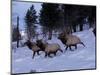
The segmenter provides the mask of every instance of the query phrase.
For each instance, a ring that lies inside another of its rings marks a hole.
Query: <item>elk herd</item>
[[[37,52],[37,55],[40,55],[40,51],[43,51],[45,53],[45,57],[53,57],[51,55],[52,53],[55,57],[58,51],[59,51],[63,53],[63,51],[58,43],[49,43],[45,41],[42,39],[39,40],[36,40],[36,42],[32,42],[29,40],[27,40],[24,44],[25,46],[26,44],[28,48],[33,51],[33,57],[31,58],[35,58],[34,57]],[[67,34],[63,32],[59,34],[58,39],[64,44],[66,48],[65,49],[66,51],[69,47],[70,50],[72,50],[72,46],[76,48],[74,49],[77,49],[77,44],[80,44],[84,46],[85,47],[84,43],[80,40],[80,38],[75,35],[69,34]]]

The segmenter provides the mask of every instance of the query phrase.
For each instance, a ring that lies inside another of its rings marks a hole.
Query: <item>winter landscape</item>
[[[12,55],[12,62],[11,64],[12,68],[12,72],[13,74],[28,73],[50,72],[66,71],[77,70],[96,69],[96,7],[94,6],[71,5],[67,4],[60,4],[46,3],[24,2],[16,1],[12,1],[12,47],[12,51],[11,49]],[[37,40],[42,40],[44,48],[44,49],[39,46]],[[35,50],[41,50],[39,53]],[[63,39],[63,40],[61,39],[62,37]],[[55,49],[56,51],[56,52],[54,51]],[[46,41],[46,45],[45,43]],[[55,43],[55,47],[54,45]],[[50,46],[50,50],[49,48]]]

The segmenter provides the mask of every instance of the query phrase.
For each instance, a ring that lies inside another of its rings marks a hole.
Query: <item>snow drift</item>
[[[29,73],[33,71],[36,72],[40,72],[55,71],[71,70],[86,69],[95,69],[96,67],[95,63],[96,59],[95,58],[96,55],[95,51],[96,53],[95,49],[96,51],[95,44],[95,37],[92,31],[90,30],[83,30],[85,31],[73,33],[73,35],[77,35],[84,43],[86,47],[81,46],[83,45],[78,45],[77,49],[73,51],[70,51],[69,49],[65,52],[65,48],[61,41],[57,39],[58,38],[53,36],[52,40],[48,40],[49,43],[58,43],[61,47],[61,48],[64,52],[64,53],[57,52],[57,55],[55,57],[51,58],[47,57],[47,58],[44,57],[45,55],[42,51],[40,56],[36,55],[33,60],[32,57],[32,51],[27,48],[26,46],[24,47],[16,48],[16,52],[15,53],[13,49],[12,52],[12,73]]]

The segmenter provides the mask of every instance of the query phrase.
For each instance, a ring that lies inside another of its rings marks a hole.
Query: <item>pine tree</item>
[[[61,23],[61,19],[62,19],[60,15],[62,14],[60,14],[59,5],[58,4],[54,4],[48,3],[50,4],[46,3],[43,3],[42,6],[42,8],[40,12],[40,17],[39,22],[40,20],[40,25],[41,25],[47,29],[49,33],[49,38],[47,39],[51,39],[52,37],[52,31],[56,29],[61,27],[62,24],[59,23]]]
[[[72,33],[72,29],[75,33],[76,32],[77,20],[78,11],[77,10],[77,5],[64,5],[62,6],[64,10],[64,19],[65,31],[67,31],[67,33]]]
[[[79,16],[78,21],[80,25],[79,24],[80,28],[80,31],[84,30],[83,29],[84,19],[88,18],[88,22],[91,24],[89,26],[91,27],[91,25],[95,20],[96,16],[96,10],[95,6],[79,6]]]
[[[88,19],[90,27],[97,27],[92,25],[94,24],[95,26],[96,24],[96,6],[92,6],[90,9],[89,7],[90,11],[88,13]]]
[[[32,38],[35,34],[35,26],[36,28],[35,23],[37,22],[36,18],[37,20],[36,12],[34,8],[34,6],[33,4],[30,8],[29,10],[28,8],[25,18],[26,27],[25,25],[27,34],[29,40],[32,39]]]

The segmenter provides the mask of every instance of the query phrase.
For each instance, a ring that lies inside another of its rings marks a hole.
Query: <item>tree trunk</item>
[[[17,41],[17,49],[19,46],[19,36],[18,34]]]
[[[80,31],[83,31],[83,24],[80,24]]]
[[[73,31],[76,32],[76,26],[73,26]]]
[[[89,22],[89,28],[93,27],[93,22]]]
[[[28,40],[31,40],[31,31],[29,26],[27,29],[27,32]]]
[[[30,33],[28,28],[27,33],[27,35],[28,39],[26,40],[30,40]]]
[[[52,30],[49,29],[49,35],[48,40],[51,40],[52,38]]]
[[[19,34],[20,36],[19,29],[19,16],[17,16],[17,49],[19,46],[19,37],[20,39]]]
[[[96,38],[96,28],[94,28],[93,32]]]
[[[76,27],[73,28],[74,32],[76,32]]]

